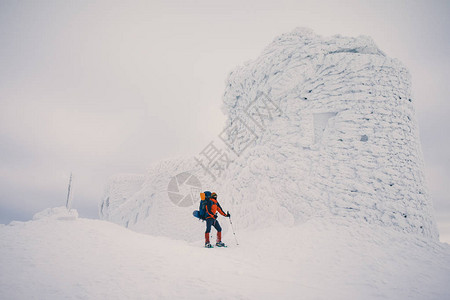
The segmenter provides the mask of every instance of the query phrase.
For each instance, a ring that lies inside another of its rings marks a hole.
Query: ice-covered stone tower
[[[280,222],[291,226],[313,217],[325,218],[332,216],[342,217],[355,222],[366,222],[434,239],[438,237],[430,197],[425,185],[422,154],[410,85],[410,74],[399,61],[388,57],[367,37],[321,37],[306,29],[298,29],[274,39],[259,57],[234,70],[227,79],[223,108],[228,117],[224,132],[219,135],[230,160],[214,181],[206,179],[203,169],[189,159],[172,164],[167,162],[152,169],[146,178],[139,178],[126,196],[112,192],[117,183],[112,185],[102,203],[101,214],[105,218],[124,224],[131,221],[138,230],[155,233],[154,226],[162,226],[158,220],[167,217],[166,212],[153,215],[148,212],[156,203],[167,208],[174,220],[195,209],[195,205],[173,210],[169,195],[164,192],[171,177],[183,172],[196,173],[204,189],[216,190],[222,199],[223,205],[232,210],[241,227]],[[136,217],[136,212],[145,212],[147,217]],[[160,232],[172,232],[167,228],[161,228]]]

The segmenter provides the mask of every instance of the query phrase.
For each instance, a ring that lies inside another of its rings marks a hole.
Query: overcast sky
[[[64,205],[70,172],[74,172],[74,206],[83,217],[97,218],[97,205],[102,196],[108,177],[118,173],[143,173],[152,162],[181,155],[194,156],[222,131],[225,118],[221,111],[221,100],[227,75],[236,66],[256,57],[278,35],[298,27],[308,27],[321,35],[370,36],[388,56],[398,58],[408,67],[412,75],[414,100],[418,117],[428,182],[439,222],[450,220],[450,195],[449,123],[450,1],[233,1],[10,1],[0,0],[0,223],[8,223],[12,220],[28,220],[36,212],[48,207]],[[208,126],[203,122],[208,115]]]

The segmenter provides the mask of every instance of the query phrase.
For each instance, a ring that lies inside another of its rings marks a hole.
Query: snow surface
[[[2,299],[272,299],[276,298],[289,299],[450,299],[450,246],[416,236],[406,235],[394,230],[367,223],[356,224],[339,216],[330,219],[312,218],[303,224],[287,227],[281,224],[274,224],[269,228],[254,230],[238,230],[239,247],[235,245],[232,234],[224,236],[229,248],[204,249],[203,241],[189,242],[137,233],[118,225],[106,221],[77,218],[73,209],[70,214],[62,207],[43,212],[28,222],[15,222],[0,227],[0,294]]]

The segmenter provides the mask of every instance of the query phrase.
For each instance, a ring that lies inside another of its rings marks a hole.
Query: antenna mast
[[[68,193],[67,195],[66,206],[67,210],[70,210],[70,208],[72,197],[72,173],[71,171],[70,177],[68,189]]]

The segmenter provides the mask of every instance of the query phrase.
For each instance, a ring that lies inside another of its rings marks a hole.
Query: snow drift
[[[334,217],[341,217],[356,224],[367,223],[437,240],[438,234],[433,215],[431,200],[425,184],[422,155],[411,93],[409,73],[398,60],[389,58],[367,37],[352,38],[339,36],[327,38],[319,36],[306,29],[299,29],[276,38],[257,59],[250,61],[231,72],[226,84],[223,109],[229,119],[215,144],[208,145],[193,158],[166,161],[153,166],[146,175],[121,175],[113,178],[100,205],[100,217],[142,232],[188,240],[200,239],[190,213],[197,207],[198,193],[201,189],[216,191],[223,208],[231,211],[240,228],[267,226],[278,223],[290,226],[318,217],[324,220]],[[212,145],[218,149],[215,162],[211,158]],[[200,184],[186,184],[192,174]],[[174,189],[170,191],[170,183],[179,173]],[[182,186],[189,188],[181,191]]]
[[[204,249],[199,242],[189,242],[137,233],[110,222],[77,218],[75,210],[69,213],[64,208],[48,209],[29,222],[16,222],[0,227],[0,294],[3,299],[277,299],[435,299],[449,299],[450,261],[450,246],[422,238],[418,238],[369,223],[361,223],[358,227],[350,220],[344,223],[342,218],[331,218],[325,223],[318,219],[312,219],[298,226],[287,227],[279,225],[257,230],[239,230],[240,243],[238,248],[231,242],[229,248]],[[224,239],[231,241],[233,236],[227,235]]]

